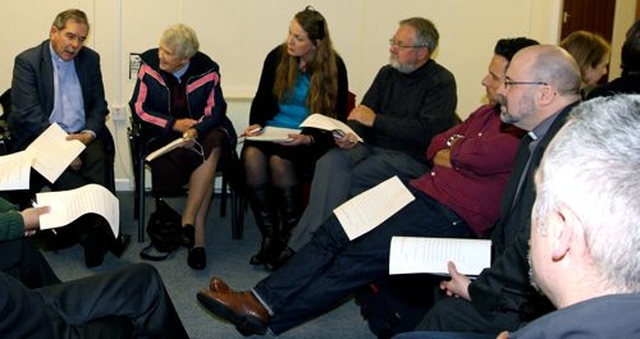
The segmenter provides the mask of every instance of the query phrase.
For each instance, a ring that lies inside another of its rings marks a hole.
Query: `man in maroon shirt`
[[[257,284],[252,291],[234,292],[219,278],[211,278],[210,287],[198,293],[198,300],[213,313],[234,323],[239,331],[245,335],[266,333],[267,327],[276,335],[337,306],[360,287],[387,275],[390,241],[393,236],[481,237],[499,216],[499,199],[512,168],[522,131],[501,122],[497,91],[504,83],[504,72],[511,57],[521,48],[536,43],[528,39],[499,40],[489,67],[489,73],[482,81],[491,104],[482,106],[459,125],[435,137],[426,153],[426,157],[433,165],[431,171],[406,185],[416,199],[376,228],[354,240],[350,241],[334,213],[316,232],[312,240],[293,256],[287,264]]]

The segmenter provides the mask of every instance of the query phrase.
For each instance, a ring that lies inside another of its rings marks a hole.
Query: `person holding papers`
[[[431,58],[439,44],[439,32],[431,21],[417,16],[400,21],[398,29],[389,41],[389,63],[380,69],[360,104],[348,114],[347,123],[365,142],[360,142],[351,133],[335,140],[339,148],[331,149],[317,161],[310,192],[310,201],[293,233],[288,245],[291,253],[300,249],[311,237],[313,233],[331,214],[333,209],[348,199],[396,175],[405,180],[415,179],[429,169],[423,154],[433,136],[446,130],[454,125],[457,100],[455,77],[444,67]]]
[[[102,80],[99,54],[84,45],[89,33],[89,24],[85,13],[76,9],[69,9],[58,14],[54,20],[49,33],[50,39],[19,54],[15,59],[12,83],[12,111],[8,118],[11,132],[10,148],[15,152],[23,150],[48,128],[51,124],[56,123],[68,134],[67,139],[79,140],[87,147],[53,183],[33,170],[30,193],[38,192],[47,184],[53,191],[74,189],[90,183],[100,184],[115,193],[115,185],[113,175],[114,143],[105,123],[108,112]],[[110,249],[115,255],[121,255],[128,242],[127,236],[116,239],[103,219],[95,215],[89,215],[60,230],[59,236],[67,235],[72,241],[79,241],[85,248],[85,262],[88,268],[100,265],[106,252]]]
[[[501,212],[491,235],[492,247],[492,264],[473,281],[456,270],[455,263],[451,263],[449,269],[451,279],[439,285],[448,295],[435,304],[415,329],[421,331],[439,331],[484,333],[496,335],[504,330],[512,331],[541,315],[552,310],[554,306],[530,284],[529,244],[531,232],[531,212],[536,196],[533,174],[539,165],[545,150],[565,121],[570,112],[580,101],[581,72],[578,64],[566,50],[552,44],[527,47],[516,54],[506,71],[504,84],[498,92],[505,100],[502,111],[502,119],[530,132],[522,140],[513,173],[508,182],[501,203]],[[573,161],[572,157],[563,157],[564,161]]]
[[[348,89],[347,71],[341,58],[333,48],[326,19],[317,11],[309,6],[296,14],[290,24],[287,40],[272,50],[265,59],[259,84],[251,106],[249,124],[243,135],[251,136],[260,134],[265,127],[297,128],[311,113],[319,113],[342,121],[346,117]],[[301,213],[302,199],[300,180],[301,174],[312,172],[314,161],[334,144],[332,132],[315,129],[303,129],[302,133],[289,134],[289,140],[280,143],[245,140],[242,156],[245,171],[246,193],[262,237],[260,249],[250,260],[251,265],[271,265],[283,250],[289,238],[291,230],[298,222]]]
[[[156,139],[151,148],[158,148],[178,138],[187,139],[186,144],[151,161],[153,194],[179,191],[187,182],[189,193],[182,217],[183,232],[188,243],[188,265],[194,269],[204,269],[206,265],[205,238],[205,223],[213,193],[213,182],[218,161],[224,148],[235,147],[236,134],[232,124],[226,115],[227,106],[221,89],[219,67],[210,57],[199,51],[199,41],[193,29],[183,24],[176,24],[167,28],[160,38],[159,47],[148,50],[141,55],[142,62],[133,94],[129,104],[135,119],[141,123],[143,140]]]
[[[0,198],[0,315],[0,332],[3,338],[76,338],[76,334],[83,338],[129,338],[133,335],[152,338],[188,338],[187,334],[158,273],[153,266],[142,264],[130,265],[114,271],[67,282],[61,282],[46,260],[29,239],[39,229],[39,217],[51,211],[47,206],[27,208],[21,211],[4,199]]]
[[[399,186],[416,197],[404,207],[367,233],[353,239],[348,236],[351,232],[334,214],[318,228],[311,241],[303,247],[282,267],[256,285],[252,291],[235,292],[219,278],[211,278],[209,288],[200,291],[196,297],[204,306],[215,314],[233,323],[242,334],[264,334],[268,327],[273,333],[278,334],[334,308],[363,286],[388,275],[390,241],[393,236],[475,237],[484,236],[499,214],[499,200],[515,159],[522,130],[501,122],[500,115],[501,102],[497,93],[504,85],[504,72],[509,60],[517,49],[536,43],[528,39],[500,40],[489,66],[489,73],[482,81],[490,103],[480,107],[459,125],[434,137],[433,141],[424,154],[433,167],[419,178]],[[387,198],[383,193],[376,195],[383,199]],[[359,194],[346,204],[359,199]]]
[[[575,338],[593,339],[600,338],[637,338],[640,334],[640,326],[636,316],[640,301],[640,259],[637,254],[640,242],[639,213],[637,199],[640,194],[636,167],[640,160],[640,153],[637,149],[640,141],[637,131],[640,127],[640,96],[635,95],[612,95],[609,99],[600,98],[587,101],[573,110],[566,125],[560,130],[546,150],[534,177],[537,194],[531,216],[530,244],[529,255],[531,264],[530,279],[536,289],[548,296],[558,310],[533,321],[516,330],[501,332],[499,339]],[[412,332],[393,337],[399,339],[443,339],[468,338],[465,334]],[[602,142],[603,136],[607,136],[607,142]]]

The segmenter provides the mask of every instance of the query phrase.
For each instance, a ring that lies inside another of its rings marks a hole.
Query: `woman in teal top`
[[[244,131],[245,135],[257,134],[260,129],[266,126],[297,128],[310,113],[320,113],[343,121],[347,115],[348,84],[346,68],[338,53],[333,49],[326,21],[322,15],[310,6],[296,14],[290,24],[288,37],[285,42],[272,50],[265,59],[259,85],[251,107],[249,126]],[[252,265],[272,265],[285,247],[292,229],[298,222],[301,212],[301,201],[300,174],[312,173],[314,161],[329,148],[335,145],[331,133],[312,129],[304,129],[301,134],[291,135],[290,141],[281,143],[250,141],[245,141],[242,156],[246,177],[247,196],[262,235],[260,251],[250,259]]]

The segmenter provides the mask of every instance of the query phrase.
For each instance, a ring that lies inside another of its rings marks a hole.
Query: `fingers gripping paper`
[[[110,191],[101,185],[93,184],[89,184],[76,189],[64,191],[37,193],[36,198],[38,205],[43,206],[50,206],[50,212],[40,216],[40,229],[57,228],[68,224],[82,215],[88,213],[95,213],[104,217],[109,224],[116,238],[119,233],[119,201]]]
[[[447,262],[454,262],[458,271],[466,275],[478,275],[485,268],[490,266],[491,241],[482,239],[437,238],[417,237],[408,237],[394,236],[391,242],[389,265],[389,274],[402,274],[423,273],[448,274]]]

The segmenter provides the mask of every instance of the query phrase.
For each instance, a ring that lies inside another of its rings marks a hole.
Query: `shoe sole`
[[[256,334],[265,336],[267,327],[258,319],[254,317],[243,315],[239,315],[227,307],[227,306],[220,303],[215,300],[210,298],[205,294],[201,292],[197,292],[197,299],[201,305],[214,314],[225,320],[231,322],[242,335],[247,336]]]

